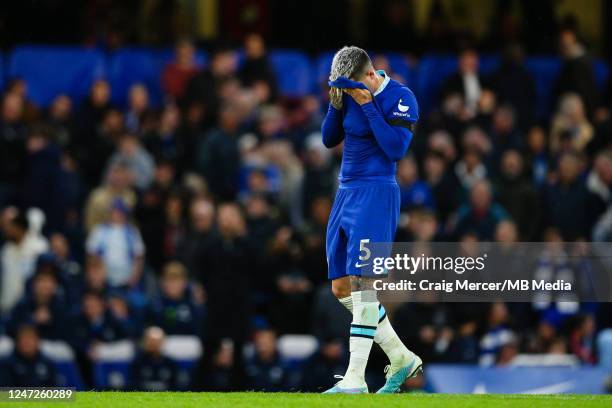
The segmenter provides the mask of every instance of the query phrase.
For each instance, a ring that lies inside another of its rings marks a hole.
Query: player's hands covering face
[[[372,101],[372,95],[370,91],[368,90],[356,88],[352,88],[350,89],[343,89],[343,91],[350,95],[359,105],[362,105]]]

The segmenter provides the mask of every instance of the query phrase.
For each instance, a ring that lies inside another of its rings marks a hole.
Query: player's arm
[[[342,111],[336,108],[330,103],[327,113],[323,121],[321,130],[323,143],[328,149],[336,146],[341,143],[344,138]]]
[[[371,96],[368,91],[354,89],[349,92],[360,105],[369,122],[372,131],[379,145],[387,157],[393,161],[398,161],[404,156],[408,148],[413,137],[413,130],[418,117],[418,107],[414,95],[408,91],[404,92],[394,105],[394,107],[386,117],[373,102]]]

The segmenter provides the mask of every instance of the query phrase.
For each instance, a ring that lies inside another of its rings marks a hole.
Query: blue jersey
[[[326,238],[326,249],[329,279],[336,279],[349,275],[361,275],[361,269],[371,261],[363,249],[368,243],[393,241],[399,217],[400,205],[400,192],[395,178],[396,162],[404,156],[413,137],[413,127],[418,118],[418,107],[414,95],[409,89],[385,75],[384,82],[374,94],[373,101],[360,106],[348,94],[343,96],[343,110],[337,110],[330,106],[322,127],[323,142],[328,147],[336,146],[344,140],[344,147],[339,187],[329,219]]]
[[[328,147],[333,147],[344,140],[344,146],[340,181],[345,182],[357,179],[387,179],[394,176],[396,171],[395,162],[404,156],[413,137],[413,127],[418,119],[418,106],[413,91],[379,71],[384,77],[383,85],[374,93],[373,101],[360,106],[346,93],[343,98],[343,109],[339,111],[330,106],[322,127],[323,142]]]

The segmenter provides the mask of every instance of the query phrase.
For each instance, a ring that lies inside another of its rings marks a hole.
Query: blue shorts
[[[341,184],[336,196],[331,212],[327,228],[326,249],[328,268],[328,279],[333,280],[349,275],[361,276],[361,268],[368,263],[369,251],[363,249],[368,243],[379,242],[390,242],[394,240],[399,218],[400,200],[400,192],[394,177],[392,179],[377,181],[363,181],[357,180]]]

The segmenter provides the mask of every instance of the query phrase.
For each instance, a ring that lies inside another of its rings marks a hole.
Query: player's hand
[[[344,89],[344,93],[345,92],[351,96],[359,105],[362,105],[372,101],[372,95],[370,91],[368,90],[356,88],[351,88],[347,89]]]
[[[335,109],[340,110],[342,109],[342,90],[339,88],[335,87],[331,87],[329,90],[329,100],[331,104]]]

